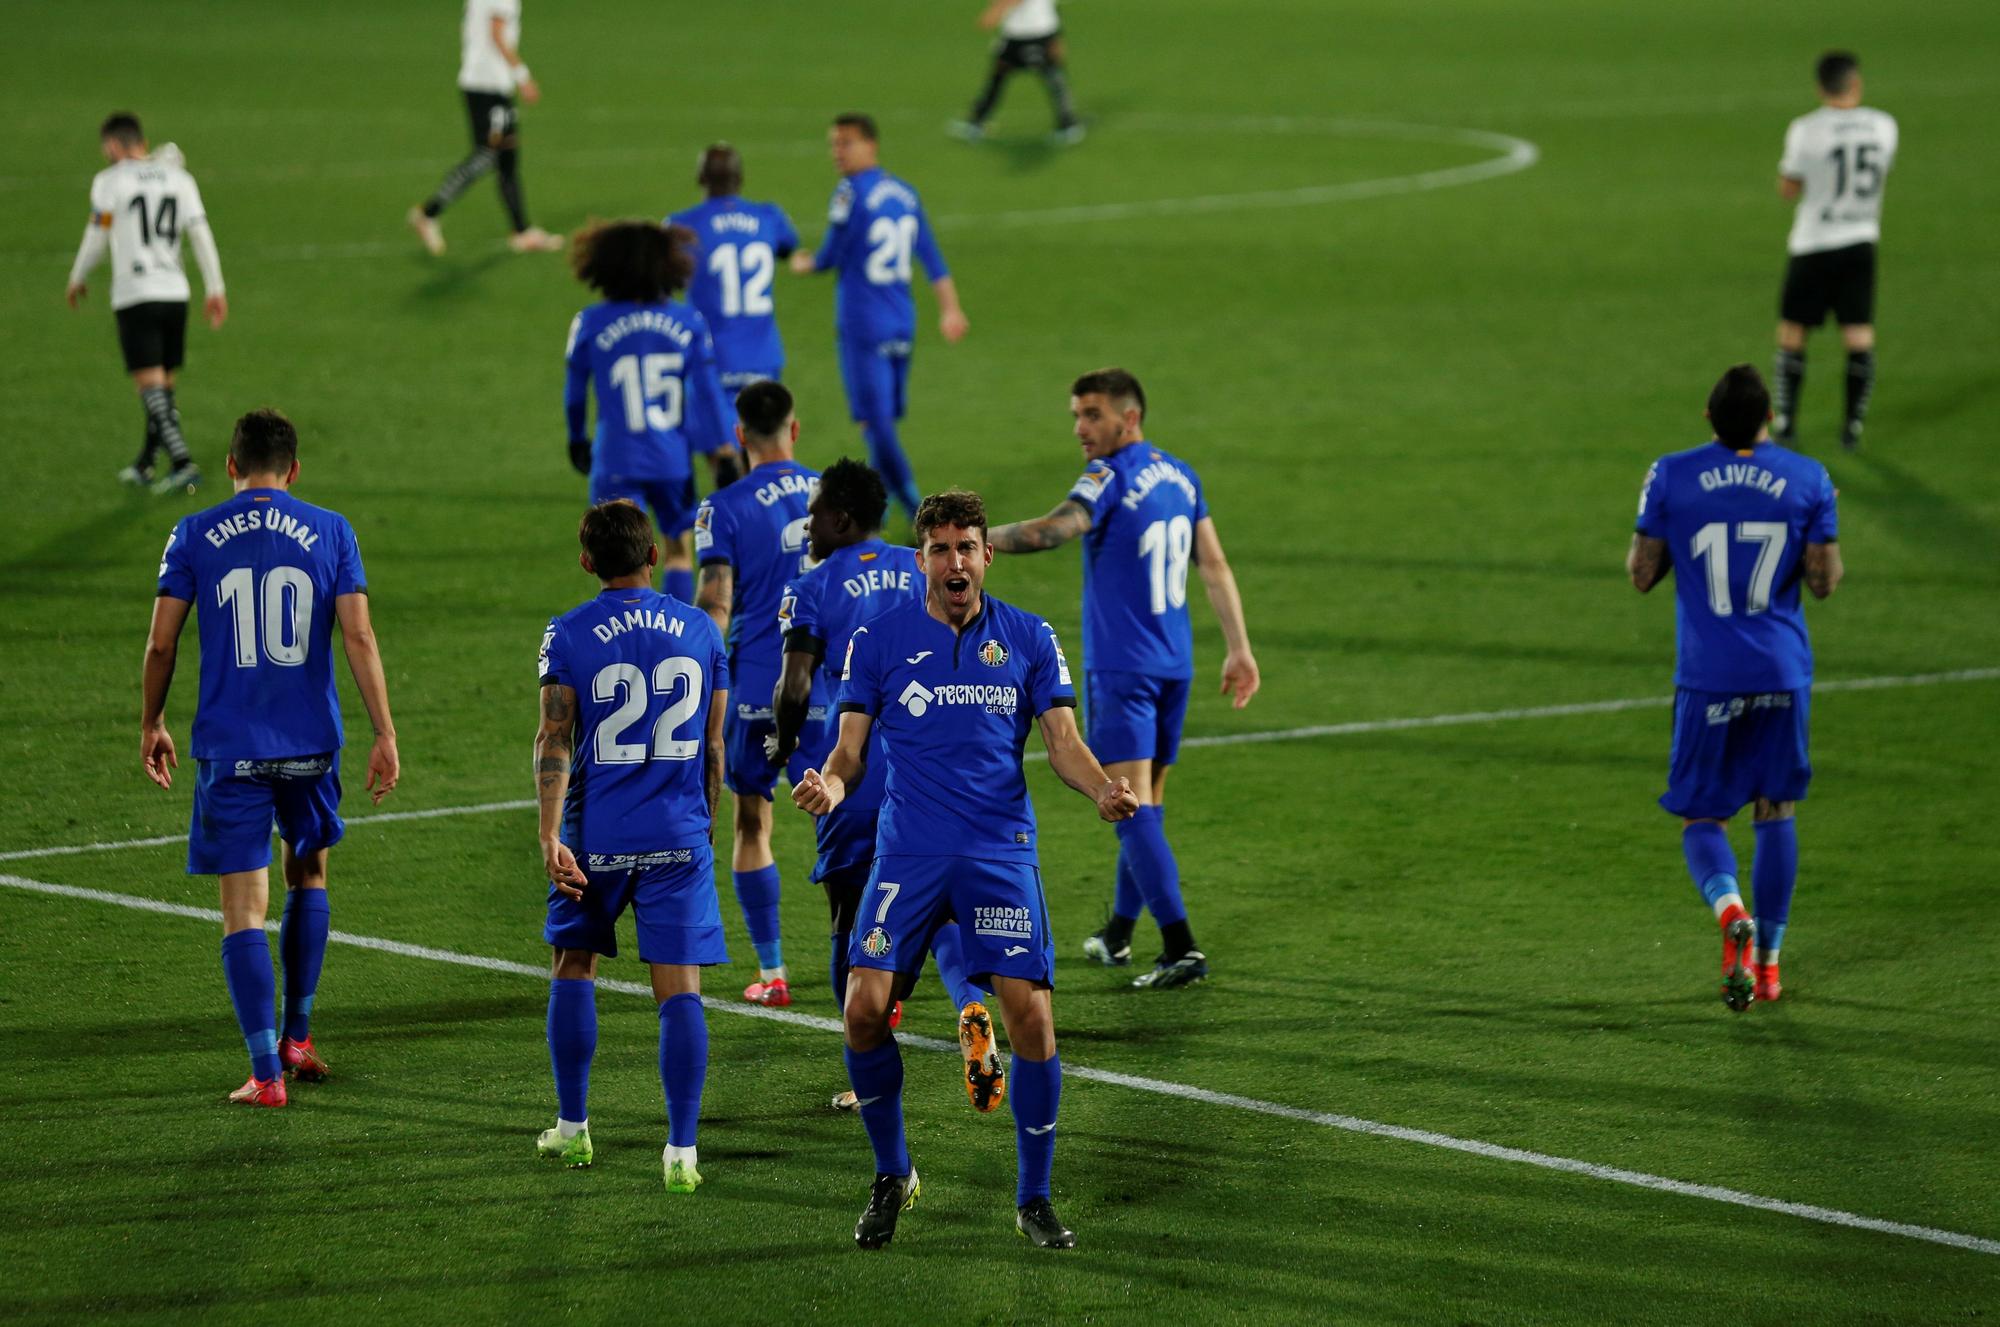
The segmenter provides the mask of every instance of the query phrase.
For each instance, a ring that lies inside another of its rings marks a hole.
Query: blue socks
[[[701,1099],[708,1060],[708,1033],[700,997],[690,991],[671,996],[659,1006],[660,1036],[659,1062],[669,1124],[668,1143],[675,1147],[694,1147],[696,1142]]]
[[[943,924],[933,936],[932,950],[936,960],[940,980],[950,994],[956,1009],[962,1010],[967,1004],[977,1001],[984,1003],[984,994],[971,980],[965,969],[961,933],[958,923]]]
[[[1134,873],[1132,855],[1121,835],[1117,860],[1115,893],[1112,908],[1113,916],[1134,924],[1144,908],[1144,900]]]
[[[886,416],[875,416],[862,421],[871,464],[881,477],[890,496],[903,508],[906,515],[913,517],[921,499],[912,469],[902,448],[895,420]]]
[[[1696,821],[1685,826],[1683,836],[1684,855],[1691,878],[1704,899],[1712,909],[1717,908],[1720,900],[1740,892],[1737,876],[1737,863],[1724,826],[1712,821]]]
[[[1017,1130],[1017,1155],[1018,1161],[1017,1208],[1036,1198],[1048,1198],[1055,1144],[1055,1128],[1061,1091],[1062,1072],[1059,1054],[1044,1061],[1032,1061],[1017,1053],[1011,1057],[1009,1095]]]
[[[847,1047],[844,1052],[850,1083],[860,1102],[859,1112],[874,1152],[877,1174],[907,1175],[912,1169],[906,1146],[901,1096],[904,1072],[898,1044],[893,1037],[871,1051],[859,1052]]]
[[[1798,849],[1795,820],[1788,818],[1758,822],[1754,824],[1755,848],[1752,871],[1757,948],[1774,955],[1781,949],[1797,873]]]
[[[586,1123],[589,1076],[598,1036],[593,980],[585,979],[551,979],[546,1031],[557,1092],[559,1118],[576,1124]]]
[[[1141,806],[1132,817],[1117,824],[1121,863],[1129,860],[1133,879],[1155,921],[1163,928],[1186,920],[1187,914],[1180,892],[1178,865],[1164,834],[1162,810],[1157,806]]]
[[[282,955],[284,991],[283,1036],[296,1042],[309,1038],[311,1013],[317,984],[321,972],[330,928],[330,906],[326,889],[300,889],[288,891],[280,931],[280,951]]]
[[[280,1069],[275,1013],[276,984],[267,935],[261,928],[251,928],[225,935],[221,943],[221,959],[227,987],[250,1058],[253,1077],[267,1081],[279,1077]]]
[[[732,879],[749,935],[761,969],[773,970],[783,967],[779,917],[780,879],[778,867],[774,863],[756,870],[732,872]]]
[[[680,568],[667,570],[662,573],[662,592],[692,605],[695,598],[695,578],[692,569]]]

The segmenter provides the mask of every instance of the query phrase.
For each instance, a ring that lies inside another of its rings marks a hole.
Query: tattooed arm
[[[535,771],[539,811],[539,837],[545,870],[552,885],[573,898],[580,898],[587,878],[578,866],[569,847],[560,841],[559,833],[565,799],[568,791],[576,718],[576,695],[573,689],[559,684],[548,684],[541,687],[541,720],[535,741]]]
[[[703,748],[704,764],[704,790],[710,821],[710,841],[713,842],[714,826],[724,779],[724,758],[725,752],[724,727],[729,693],[725,690],[713,690]]]
[[[1628,573],[1635,588],[1642,593],[1648,592],[1663,579],[1672,567],[1666,540],[1634,533],[1626,561]]]
[[[1077,500],[1067,498],[1043,517],[996,527],[990,531],[989,541],[996,551],[1011,553],[1031,552],[1054,548],[1085,533],[1092,525],[1091,515]]]

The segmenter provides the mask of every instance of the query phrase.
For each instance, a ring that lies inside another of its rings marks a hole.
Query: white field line
[[[1890,1235],[2000,1256],[2000,1240],[1867,1216],[1838,1209],[1791,1202],[1740,1191],[1344,1115],[1300,1108],[1164,1080],[1065,1064],[1065,1076],[1151,1094],[1275,1117],[1355,1133],[1393,1139],[1641,1188],[1783,1214],[1821,1223]],[[328,935],[331,942],[399,956],[542,980],[548,976],[546,967],[336,931]],[[0,873],[0,886],[220,924],[220,911]],[[841,1032],[839,1020],[704,996],[703,1004],[709,1011],[780,1022],[824,1032]],[[958,1044],[926,1037],[898,1036],[900,1044],[956,1055]],[[596,985],[621,995],[650,996],[649,985],[600,978]]]
[[[1653,696],[1544,706],[1389,719],[1193,737],[1180,743],[1184,749],[1289,741],[1478,724],[1576,716],[1671,707],[1673,696]],[[1818,682],[1813,689],[1816,693],[1912,688],[2000,679],[2000,666],[1924,674],[1897,675]],[[537,804],[530,798],[467,805],[354,816],[347,819],[349,827],[529,809]],[[162,846],[186,842],[184,834],[1,851],[0,862],[74,855],[91,852]],[[1030,761],[1046,760],[1046,752],[1030,751],[1024,758]]]

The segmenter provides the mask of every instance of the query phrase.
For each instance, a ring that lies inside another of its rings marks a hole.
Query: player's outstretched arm
[[[1087,532],[1093,526],[1089,510],[1073,498],[1066,498],[1043,517],[994,527],[990,532],[989,541],[997,552],[1023,553],[1055,548]]]
[[[142,765],[148,777],[162,788],[171,788],[173,771],[178,765],[176,747],[164,724],[164,710],[176,665],[178,640],[192,605],[189,601],[162,594],[155,599],[142,673],[142,728],[141,747]]]
[[[1824,599],[1831,595],[1844,576],[1844,565],[1838,544],[1834,542],[1806,544],[1803,560],[1803,578],[1810,592],[1818,599]]]
[[[206,217],[202,216],[190,221],[186,233],[187,242],[194,252],[202,276],[205,295],[204,311],[212,330],[218,330],[226,320],[228,311],[225,289],[216,242]]]
[[[940,334],[947,343],[956,343],[969,332],[969,322],[963,310],[953,279],[947,275],[933,279],[932,286],[940,307]]]
[[[1642,594],[1648,592],[1663,579],[1671,568],[1671,560],[1666,540],[1634,532],[1628,552],[1626,567],[1633,585]]]
[[[873,721],[872,716],[858,711],[848,711],[841,714],[839,738],[822,771],[808,769],[793,790],[794,804],[816,817],[827,814],[843,801],[850,786],[865,777],[867,744]]]
[[[787,648],[783,656],[783,669],[772,696],[775,733],[767,753],[773,764],[784,764],[797,747],[799,735],[809,717],[811,684],[819,659],[813,652]]]
[[[540,688],[540,723],[535,741],[535,774],[539,815],[538,835],[546,876],[561,893],[580,899],[587,880],[568,846],[561,842],[559,834],[563,808],[568,789],[576,718],[576,694],[572,688],[551,682]]]
[[[368,761],[366,786],[376,804],[400,781],[400,763],[396,737],[388,699],[385,672],[372,628],[366,593],[352,593],[336,596],[336,610],[349,666],[375,734]]]
[[[1101,818],[1109,823],[1129,819],[1138,809],[1138,800],[1127,779],[1110,780],[1101,764],[1085,743],[1077,726],[1075,709],[1067,704],[1045,709],[1038,721],[1051,767],[1066,784],[1095,802]]]
[[[1211,517],[1204,517],[1197,523],[1194,555],[1204,588],[1225,639],[1226,651],[1219,692],[1233,696],[1233,708],[1240,709],[1246,706],[1262,684],[1260,671],[1251,650],[1240,593]]]

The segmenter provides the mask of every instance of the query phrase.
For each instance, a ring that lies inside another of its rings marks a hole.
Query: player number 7
[[[887,914],[901,888],[900,883],[883,881],[878,883],[877,889],[885,894],[879,905],[875,917],[875,924],[879,926],[885,923]]]

